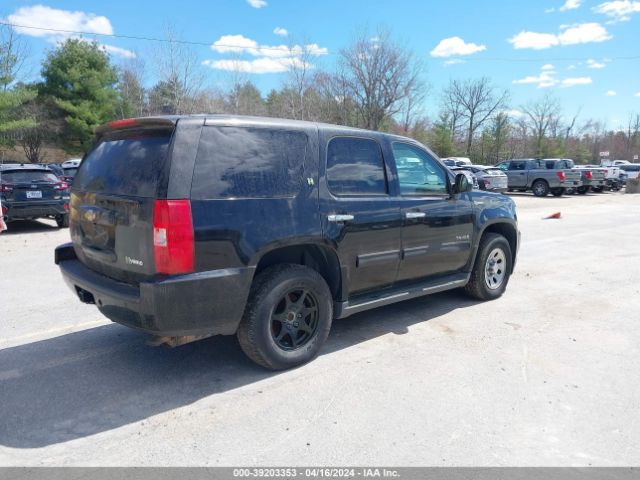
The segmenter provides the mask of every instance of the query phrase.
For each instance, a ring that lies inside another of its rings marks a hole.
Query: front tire
[[[472,273],[469,281],[465,288],[467,294],[476,299],[485,301],[499,298],[504,292],[510,277],[512,265],[512,254],[510,246],[506,238],[501,235],[493,233],[486,233],[481,239],[480,244]]]
[[[577,188],[577,193],[581,195],[585,195],[588,192],[589,188],[588,186],[581,186]]]
[[[565,189],[563,188],[555,188],[551,190],[552,195],[556,197],[560,197],[561,196],[565,193]]]
[[[238,329],[237,336],[241,347],[247,356],[256,363],[270,370],[280,370],[294,367],[309,362],[318,355],[329,334],[333,313],[333,302],[330,290],[323,278],[314,270],[300,265],[283,264],[270,267],[259,274],[253,283],[244,316]]]

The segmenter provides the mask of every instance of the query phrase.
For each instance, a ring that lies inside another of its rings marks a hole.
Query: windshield
[[[21,183],[55,183],[59,181],[53,173],[40,170],[21,170],[17,171],[10,171],[1,173],[1,178],[3,183],[12,183],[16,184]]]

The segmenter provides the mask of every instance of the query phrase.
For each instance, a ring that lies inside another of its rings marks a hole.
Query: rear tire
[[[548,195],[549,191],[549,187],[548,183],[544,180],[537,180],[533,183],[532,188],[532,190],[535,196],[540,197],[544,197]]]
[[[510,246],[506,238],[501,235],[493,233],[485,233],[481,239],[477,255],[470,279],[465,288],[466,293],[473,298],[484,301],[496,299],[504,293],[511,273],[512,255]]]
[[[256,363],[270,370],[280,370],[294,367],[309,362],[318,355],[330,331],[333,313],[333,300],[329,288],[324,280],[316,271],[304,266],[292,264],[282,264],[267,268],[256,277],[253,283],[245,313],[237,331],[237,336],[241,347],[247,356]]]
[[[553,196],[559,197],[563,195],[565,193],[565,189],[563,188],[555,188],[550,190]]]
[[[583,195],[584,195],[588,192],[589,188],[588,186],[581,186],[576,189],[578,194]]]
[[[61,228],[68,228],[69,226],[69,214],[64,214],[56,217],[56,222],[58,227]]]
[[[604,187],[600,186],[598,187],[592,187],[593,192],[598,193],[602,193],[604,189]]]

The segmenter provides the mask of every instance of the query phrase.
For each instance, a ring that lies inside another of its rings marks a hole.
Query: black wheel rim
[[[279,348],[290,351],[299,349],[308,343],[314,335],[317,329],[319,321],[319,312],[318,301],[311,291],[303,288],[290,289],[280,300],[273,311],[270,324],[272,338]]]

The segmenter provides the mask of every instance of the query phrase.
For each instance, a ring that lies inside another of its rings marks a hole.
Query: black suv
[[[514,267],[519,239],[514,201],[502,195],[472,190],[467,175],[451,173],[427,148],[410,139],[382,133],[322,124],[273,119],[215,115],[147,118],[116,121],[98,129],[96,142],[81,164],[71,189],[71,243],[57,247],[55,258],[67,283],[83,302],[95,304],[111,320],[156,335],[155,342],[177,345],[208,336],[237,334],[241,347],[253,361],[270,369],[290,368],[316,357],[327,337],[332,321],[379,306],[463,286],[473,297],[487,301],[501,296]]]
[[[16,220],[44,218],[52,218],[56,220],[58,226],[62,228],[69,226],[69,196],[67,183],[60,179],[46,165],[24,164],[5,164],[0,166],[0,198],[2,206],[2,215],[7,223]]]

